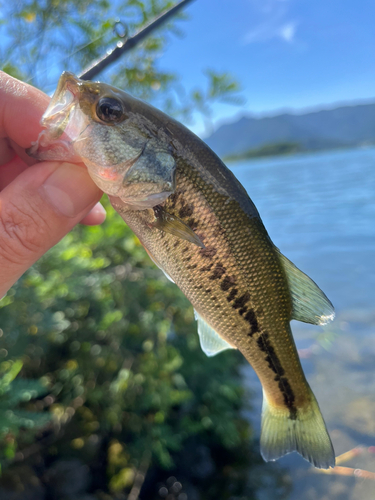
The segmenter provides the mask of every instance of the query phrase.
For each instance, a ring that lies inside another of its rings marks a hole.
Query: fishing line
[[[97,42],[102,39],[108,34],[109,30],[107,29],[103,34],[89,41],[56,62],[55,62],[54,66],[58,66],[66,60],[77,54],[92,44]],[[128,37],[128,33],[129,31],[127,26],[124,22],[117,18],[112,26],[112,30],[118,38],[125,39]],[[35,44],[41,39],[45,37],[48,31],[51,31],[55,26],[49,26],[41,33],[35,36],[34,40],[28,42],[26,45]],[[36,78],[44,75],[52,69],[49,67],[35,75],[30,76],[24,83],[30,83]],[[1,71],[7,64],[12,63],[12,57],[10,57],[2,64]]]
[[[27,42],[22,46],[25,47],[26,47],[31,44],[36,42],[37,40],[41,38],[43,34],[41,33],[39,33],[39,34],[35,36],[34,40],[31,40]],[[10,63],[12,62],[12,60],[11,55],[2,65],[0,69],[1,71],[5,67]]]
[[[180,0],[178,3],[161,13],[143,27],[131,37],[128,36],[128,28],[120,19],[116,19],[113,26],[113,30],[117,37],[121,38],[123,41],[117,42],[116,47],[106,51],[105,55],[94,61],[79,74],[79,78],[87,80],[91,80],[99,73],[114,62],[125,53],[137,45],[143,40],[152,32],[163,24],[168,19],[194,0]],[[94,40],[92,40],[53,64],[54,67],[81,51],[88,46],[101,39],[109,32],[105,32]],[[46,68],[45,70],[29,78],[26,83],[32,82],[35,77],[44,75],[52,68]],[[40,36],[44,38],[47,30],[43,30]]]
[[[112,27],[112,30],[118,38],[126,40],[128,37],[129,30],[127,25],[122,21],[117,17]],[[94,43],[103,38],[108,34],[108,30],[100,36],[88,42],[58,61],[55,65],[61,64],[62,62],[78,53],[83,50],[87,47]],[[35,78],[45,74],[51,69],[49,67],[43,71],[29,78],[25,83],[29,83]],[[40,33],[39,37],[43,35]]]
[[[126,24],[124,22],[117,18],[114,23],[112,27],[112,30],[118,38],[127,38],[128,36],[128,28]],[[106,35],[108,34],[108,30],[100,36],[95,39],[90,41],[84,45],[74,51],[67,56],[60,60],[59,63],[60,63],[70,57],[78,53],[90,45],[96,42],[101,39]],[[121,29],[122,31],[119,30]]]
[[[81,46],[61,59],[56,62],[55,65],[58,65],[62,63],[69,58],[75,55],[86,48],[87,47],[96,42],[100,40],[106,35],[108,34],[108,31],[107,31],[98,37],[93,40],[91,40],[85,44]],[[30,77],[26,82],[26,83],[30,83],[32,81],[37,77],[41,76],[47,73],[51,68],[47,68],[41,72],[36,75]]]

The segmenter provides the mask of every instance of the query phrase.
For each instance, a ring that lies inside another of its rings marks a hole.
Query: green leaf
[[[23,364],[21,360],[17,360],[13,363],[12,363],[7,372],[1,377],[0,382],[0,395],[9,389],[9,386],[19,373],[21,371]]]

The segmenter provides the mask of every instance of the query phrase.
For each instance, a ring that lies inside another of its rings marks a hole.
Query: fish
[[[152,260],[182,291],[194,307],[201,347],[209,357],[228,349],[238,349],[254,369],[263,387],[263,398],[260,446],[263,459],[270,462],[295,451],[317,468],[327,469],[335,466],[335,453],[317,401],[305,377],[289,325],[292,319],[323,326],[334,318],[334,310],[330,301],[315,283],[280,252],[271,240],[256,208],[242,185],[214,152],[185,126],[152,106],[108,84],[81,80],[69,72],[64,72],[60,78],[55,92],[41,120],[44,129],[28,151],[29,155],[39,160],[79,161],[85,164],[92,179],[109,197],[114,208],[137,236]]]

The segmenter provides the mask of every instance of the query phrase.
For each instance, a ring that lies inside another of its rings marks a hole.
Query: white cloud
[[[270,40],[274,38],[279,38],[291,44],[294,40],[297,26],[297,22],[293,21],[287,22],[287,23],[274,20],[267,21],[269,22],[262,23],[252,30],[247,33],[244,38],[245,44],[260,42],[264,42]]]
[[[289,20],[288,17],[289,4],[288,0],[264,0],[260,2],[257,0],[250,0],[254,7],[254,19],[258,20],[250,31],[244,36],[244,44],[264,42],[276,38],[278,38],[286,42],[291,43],[294,41],[298,22],[293,20]]]
[[[296,30],[297,24],[296,22],[290,22],[281,27],[279,34],[281,38],[288,42],[292,42],[294,38]]]
[[[250,31],[245,35],[244,42],[247,44],[257,42],[263,42],[269,40],[275,36],[275,28],[271,23],[267,22],[259,25],[255,28]]]

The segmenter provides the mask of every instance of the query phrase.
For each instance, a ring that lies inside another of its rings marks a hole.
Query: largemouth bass
[[[55,93],[42,119],[43,131],[28,153],[39,160],[83,161],[96,184],[109,196],[114,207],[138,237],[152,259],[183,292],[195,308],[201,345],[208,357],[228,348],[239,349],[257,373],[263,388],[261,454],[266,461],[274,460],[295,450],[317,468],[329,468],[335,465],[335,454],[319,406],[305,378],[291,332],[290,321],[294,319],[314,324],[324,324],[335,317],[332,304],[314,282],[291,263],[273,244],[254,205],[240,183],[208,146],[181,124],[150,105],[106,84],[82,81],[69,73],[63,73]]]

